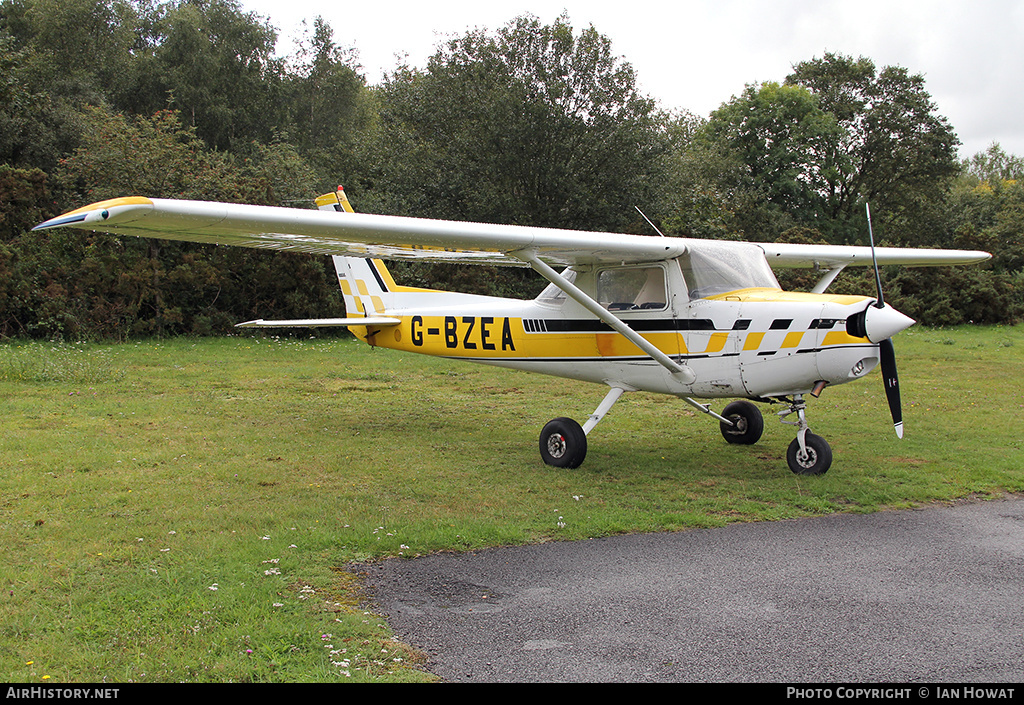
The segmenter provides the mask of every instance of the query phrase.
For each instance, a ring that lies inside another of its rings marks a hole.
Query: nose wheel
[[[791,470],[795,473],[803,475],[820,475],[825,473],[830,467],[832,460],[832,452],[828,443],[821,437],[808,432],[804,437],[804,447],[801,449],[800,438],[794,439],[789,446],[787,453],[787,462]]]
[[[790,444],[787,453],[787,462],[790,468],[794,473],[802,475],[821,475],[828,471],[832,461],[832,451],[828,443],[821,437],[810,432],[805,416],[805,410],[806,406],[801,395],[797,395],[790,404],[790,408],[778,413],[783,423],[798,427],[797,437]],[[785,417],[796,412],[798,421],[786,421]]]

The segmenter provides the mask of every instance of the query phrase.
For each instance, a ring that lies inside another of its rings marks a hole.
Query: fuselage
[[[369,304],[401,322],[393,326],[352,328],[357,336],[376,346],[499,366],[639,390],[683,396],[765,398],[807,393],[820,383],[841,384],[867,375],[879,361],[878,345],[847,330],[847,320],[875,302],[868,297],[788,292],[772,287],[756,287],[707,294],[687,289],[677,259],[661,263],[630,267],[584,267],[573,273],[575,283],[661,351],[693,370],[696,379],[687,384],[596,317],[552,287],[535,300],[527,301],[396,287],[393,301]]]

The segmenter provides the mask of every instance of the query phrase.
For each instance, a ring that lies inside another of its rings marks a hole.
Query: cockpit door
[[[675,357],[680,351],[673,296],[678,280],[678,269],[673,262],[644,264],[602,268],[596,274],[597,299],[602,306],[611,312],[666,354]],[[603,356],[616,356],[630,355],[637,352],[637,348],[620,335],[599,333],[597,337],[598,349]]]

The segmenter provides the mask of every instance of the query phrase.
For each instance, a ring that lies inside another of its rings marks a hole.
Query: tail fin
[[[388,289],[388,282],[394,283],[381,260],[373,260],[366,258],[334,256],[333,260],[345,302],[346,315],[351,318],[383,316],[389,308],[394,309],[394,292]]]
[[[333,256],[333,260],[343,295],[348,319],[380,316],[384,314],[386,309],[385,297],[388,293],[385,281],[381,274],[381,270],[387,274],[382,262],[356,257]],[[318,209],[354,213],[343,187],[339,185],[335,192],[323,194],[314,200]]]
[[[377,259],[341,256],[332,256],[344,298],[347,318],[380,318],[399,305],[398,298],[405,294],[420,294],[434,291],[398,286],[382,261]],[[315,202],[319,209],[355,213],[341,185],[335,192],[321,195]],[[401,303],[410,303],[408,299]]]
[[[336,192],[324,194],[315,199],[315,203],[320,210],[332,210],[340,212],[344,212],[355,213],[344,191],[343,187],[338,185]]]

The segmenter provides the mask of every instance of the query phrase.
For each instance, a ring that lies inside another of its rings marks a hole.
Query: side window
[[[598,276],[598,299],[602,306],[612,311],[635,310],[659,310],[665,308],[667,299],[666,291],[665,270],[660,267],[625,267],[602,270]]]
[[[567,294],[554,284],[549,284],[534,301],[549,306],[561,306],[566,302]],[[577,272],[571,268],[566,268],[561,272],[562,276],[571,283],[574,283],[577,277]]]

